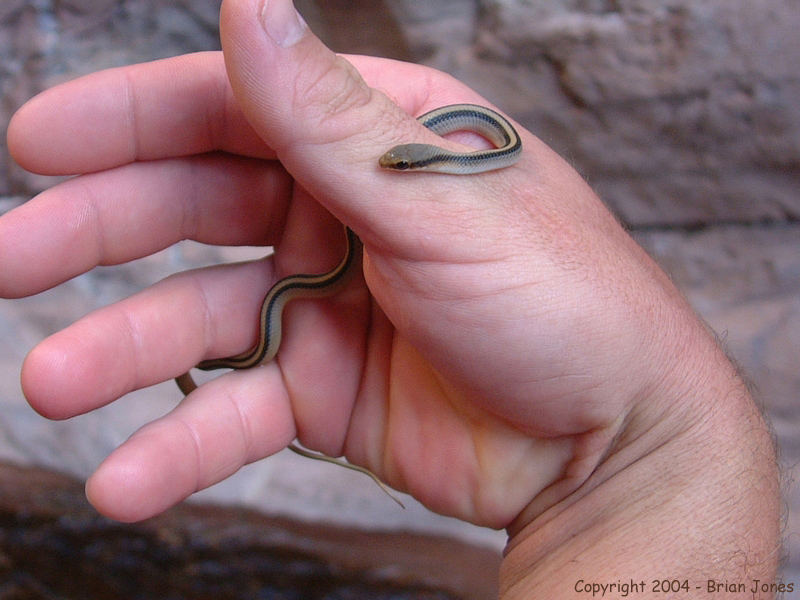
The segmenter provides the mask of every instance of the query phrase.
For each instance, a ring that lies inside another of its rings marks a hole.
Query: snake
[[[418,122],[435,134],[442,136],[459,131],[475,132],[486,139],[495,147],[466,152],[448,150],[432,144],[411,143],[394,146],[379,158],[378,163],[383,170],[411,172],[431,172],[458,175],[468,175],[506,168],[517,162],[522,152],[522,142],[516,130],[504,116],[489,108],[473,104],[454,104],[435,109],[418,117]],[[361,261],[362,247],[360,239],[349,227],[345,226],[346,247],[343,259],[331,270],[321,274],[294,274],[279,280],[268,291],[262,303],[259,316],[259,337],[254,347],[237,355],[201,361],[195,368],[206,371],[225,368],[232,369],[247,369],[272,361],[278,353],[282,336],[282,312],[287,303],[296,298],[320,298],[334,295],[347,285]],[[369,476],[398,504],[403,505],[377,476],[368,469],[302,448],[292,443],[287,448],[304,457],[333,463]],[[182,393],[189,396],[197,387],[189,371],[174,379]]]

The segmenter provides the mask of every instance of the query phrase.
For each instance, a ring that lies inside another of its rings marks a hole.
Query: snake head
[[[423,144],[406,144],[395,146],[380,157],[379,162],[380,167],[387,169],[401,171],[418,168],[421,159],[425,159],[430,153],[430,146]]]

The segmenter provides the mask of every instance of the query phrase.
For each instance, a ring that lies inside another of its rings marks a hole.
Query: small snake
[[[500,169],[513,165],[519,159],[522,149],[520,137],[514,128],[503,116],[488,108],[469,104],[458,104],[435,109],[419,117],[418,121],[433,132],[441,136],[458,131],[470,131],[482,135],[493,144],[496,148],[463,153],[450,151],[429,144],[406,144],[393,147],[379,159],[379,165],[383,168],[402,171],[422,171],[464,175]]]
[[[419,117],[418,121],[439,136],[458,131],[470,131],[484,136],[496,148],[463,153],[450,151],[429,144],[406,144],[393,147],[379,159],[380,167],[391,170],[433,172],[463,175],[505,168],[513,164],[519,159],[522,149],[520,137],[514,128],[503,116],[488,108],[470,104],[457,104],[436,109]],[[201,370],[229,369],[248,369],[274,360],[280,346],[282,331],[281,321],[283,308],[289,301],[298,298],[317,298],[333,295],[343,288],[355,271],[354,266],[361,262],[362,245],[358,237],[349,227],[345,227],[347,245],[344,257],[336,267],[323,275],[299,274],[285,277],[273,285],[263,301],[259,317],[260,331],[258,342],[252,349],[230,357],[204,360],[195,367]],[[292,444],[288,448],[305,457],[331,462],[368,475],[391,497],[402,506],[401,502],[391,494],[383,482],[367,469],[320,454],[314,453]],[[183,395],[189,395],[197,386],[188,371],[175,380]]]

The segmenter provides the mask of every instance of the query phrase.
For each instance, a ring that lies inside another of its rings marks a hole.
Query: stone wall
[[[800,6],[796,0],[329,0],[295,0],[312,27],[337,51],[369,53],[425,63],[454,74],[528,127],[572,162],[644,245],[660,261],[750,374],[772,419],[787,465],[800,461],[800,149]],[[180,398],[171,383],[140,392],[107,409],[64,423],[48,423],[34,414],[22,400],[17,381],[22,356],[42,337],[96,307],[136,290],[172,271],[241,255],[188,244],[132,265],[101,269],[33,299],[0,302],[0,458],[51,466],[84,476],[137,426],[169,409]],[[216,24],[219,0],[4,0],[0,5],[0,127],[3,131],[13,110],[38,91],[63,80],[106,67],[218,47]],[[358,475],[280,455],[253,466],[201,497],[253,505],[270,512],[379,527],[446,532],[499,547],[503,538],[431,516],[415,504],[402,515]],[[20,171],[0,146],[0,210],[7,210],[52,183]],[[800,492],[788,486],[790,549],[786,580],[800,583]]]

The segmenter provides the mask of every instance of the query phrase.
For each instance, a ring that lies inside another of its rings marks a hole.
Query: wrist
[[[547,592],[562,597],[569,593],[571,579],[638,580],[651,581],[665,576],[689,578],[697,586],[709,579],[736,581],[773,580],[777,569],[780,510],[779,483],[772,438],[761,413],[731,363],[695,319],[695,332],[673,347],[674,362],[664,361],[663,378],[645,388],[651,390],[620,417],[619,426],[596,467],[568,495],[548,504],[542,501],[548,490],[539,495],[508,529],[510,537],[502,572],[503,597],[547,597]]]

